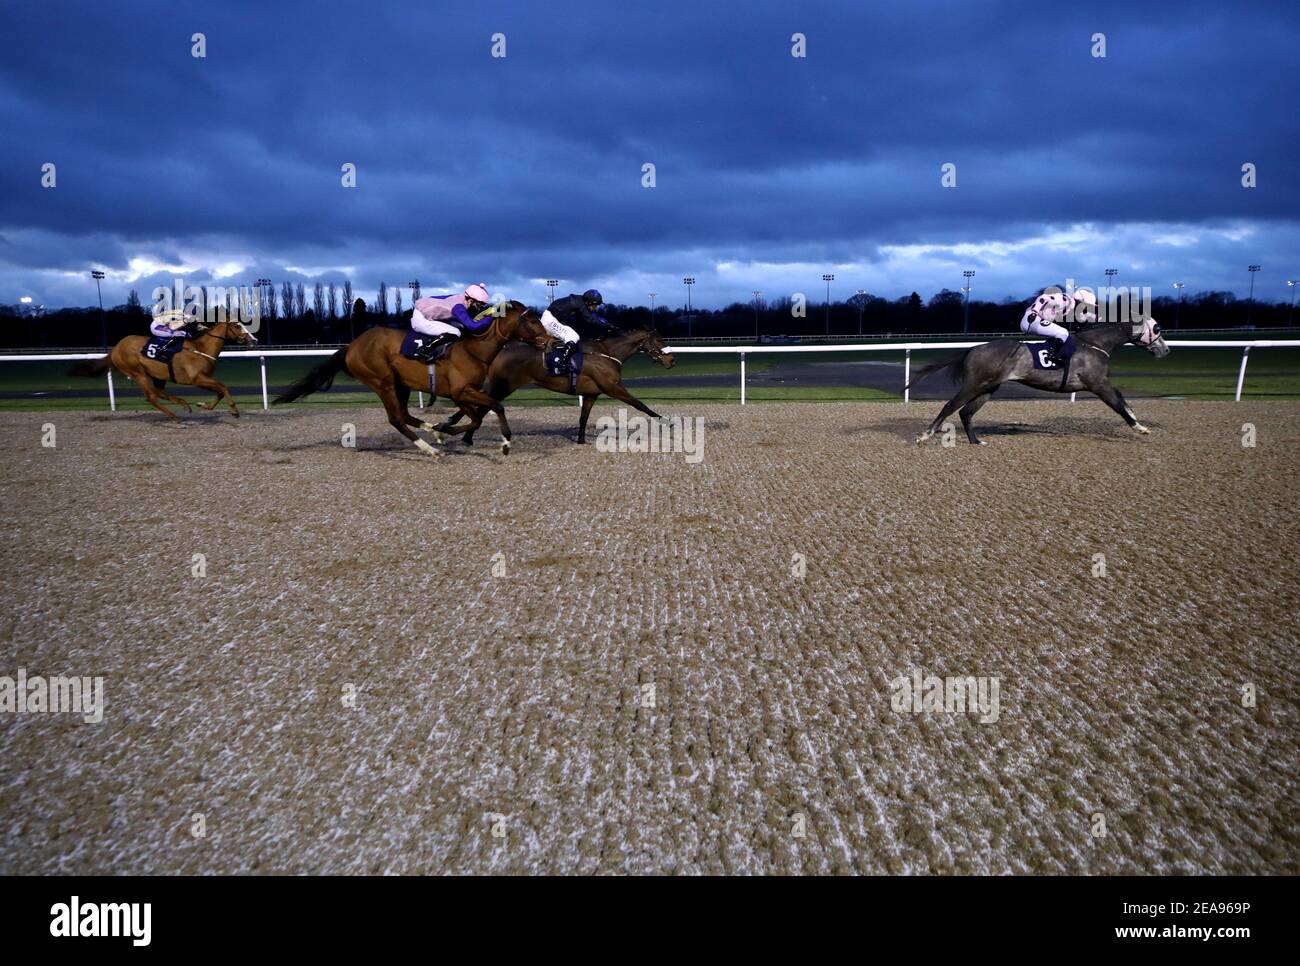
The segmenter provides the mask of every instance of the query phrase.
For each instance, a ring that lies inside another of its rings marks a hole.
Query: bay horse
[[[622,366],[625,360],[637,352],[642,352],[667,370],[675,364],[674,356],[667,352],[663,337],[654,328],[636,328],[612,337],[582,343],[583,365],[576,381],[576,394],[583,398],[577,441],[584,444],[588,419],[597,397],[602,394],[626,403],[656,419],[658,414],[628,392],[622,381]],[[569,375],[552,376],[547,372],[544,352],[524,344],[511,344],[501,351],[490,367],[484,391],[499,403],[524,385],[537,385],[561,394],[573,395]],[[464,434],[465,445],[472,445],[473,430]],[[445,425],[454,425],[462,415],[456,412]]]
[[[1060,393],[1084,390],[1092,392],[1116,412],[1138,433],[1146,434],[1150,431],[1139,422],[1121,393],[1111,384],[1109,374],[1110,354],[1118,346],[1129,343],[1144,347],[1157,358],[1163,358],[1171,352],[1155,319],[1148,319],[1131,322],[1106,322],[1080,330],[1076,337],[1077,348],[1068,365],[1068,378],[1063,379],[1062,369],[1040,369],[1035,367],[1029,344],[1013,339],[995,340],[967,350],[948,360],[924,367],[911,379],[908,388],[935,372],[947,370],[960,389],[917,440],[918,444],[930,438],[953,412],[959,411],[962,424],[970,443],[984,446],[971,427],[971,419],[1003,382],[1014,381],[1043,390]]]
[[[234,417],[239,418],[240,414],[234,399],[226,386],[212,376],[222,350],[229,341],[247,345],[256,345],[258,340],[238,319],[226,319],[200,331],[197,335],[185,338],[184,346],[169,363],[143,357],[142,350],[149,337],[142,335],[127,336],[120,340],[106,356],[76,364],[67,373],[73,376],[98,376],[113,367],[136,382],[150,404],[173,420],[180,418],[159,401],[159,397],[184,406],[188,412],[193,410],[191,404],[185,399],[168,392],[165,387],[168,381],[210,390],[216,394],[214,400],[203,408],[210,411],[225,399]]]
[[[505,304],[505,309],[482,334],[465,334],[454,342],[448,352],[435,363],[432,381],[427,363],[402,356],[400,350],[406,331],[387,327],[370,328],[311,371],[274,400],[274,404],[284,404],[330,388],[336,376],[342,371],[365,384],[380,397],[392,426],[425,453],[436,457],[439,452],[410,428],[414,427],[428,431],[444,431],[411,415],[408,406],[411,390],[421,390],[451,399],[472,423],[455,431],[476,430],[488,410],[496,414],[502,433],[502,454],[510,453],[511,432],[502,405],[479,389],[495,356],[509,340],[522,340],[539,347],[549,347],[554,341],[542,326],[538,317],[526,306],[514,300]]]

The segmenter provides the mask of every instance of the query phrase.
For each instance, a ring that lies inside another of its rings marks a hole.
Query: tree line
[[[960,292],[944,289],[925,301],[917,292],[893,300],[865,293],[840,302],[799,304],[790,298],[736,302],[718,309],[671,307],[613,304],[605,305],[604,316],[620,328],[653,325],[668,338],[705,337],[752,338],[869,335],[993,334],[1018,331],[1019,320],[1033,296],[996,302],[973,299],[966,305]],[[351,282],[314,284],[309,293],[304,283],[285,283],[257,288],[262,322],[257,336],[264,345],[343,344],[371,325],[409,326],[410,310],[401,287],[381,283],[369,305],[355,297]],[[133,290],[125,303],[99,312],[97,307],[64,308],[39,315],[24,314],[17,306],[0,306],[0,348],[93,348],[146,330],[150,313]],[[1226,291],[1205,291],[1180,299],[1164,296],[1152,299],[1152,313],[1165,329],[1217,329],[1243,327],[1276,328],[1293,324],[1292,305],[1240,299]],[[409,294],[412,302],[421,296],[418,287]]]

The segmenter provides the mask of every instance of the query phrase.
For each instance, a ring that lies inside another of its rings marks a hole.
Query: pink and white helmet
[[[485,283],[470,284],[464,291],[464,296],[468,299],[472,299],[485,304],[490,303],[490,299]]]

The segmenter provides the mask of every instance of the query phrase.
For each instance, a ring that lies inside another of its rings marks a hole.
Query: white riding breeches
[[[1069,337],[1070,333],[1064,326],[1037,318],[1031,319],[1027,317],[1021,320],[1020,326],[1022,331],[1035,335],[1059,340],[1064,343]]]
[[[566,343],[574,343],[579,341],[578,333],[571,327],[561,322],[553,316],[549,309],[544,311],[541,317],[541,323],[548,334]]]
[[[460,335],[460,330],[455,326],[443,321],[427,319],[418,309],[413,309],[411,323],[412,329],[426,335],[436,336],[445,334]]]

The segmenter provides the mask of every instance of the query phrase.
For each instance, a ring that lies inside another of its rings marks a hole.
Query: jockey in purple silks
[[[1088,289],[1081,288],[1067,291],[1055,286],[1049,286],[1028,307],[1020,323],[1021,331],[1048,338],[1049,358],[1057,361],[1068,360],[1074,353],[1076,344],[1071,333],[1072,324],[1077,321],[1091,321],[1097,306],[1096,296]]]
[[[492,324],[491,318],[478,318],[489,306],[489,297],[485,282],[468,286],[462,294],[423,297],[414,303],[411,324],[413,331],[434,337],[418,348],[416,358],[428,363],[438,347],[454,341],[465,331],[478,334]]]
[[[193,324],[196,320],[187,317],[184,312],[177,310],[171,310],[153,316],[150,321],[149,330],[151,335],[156,338],[168,340],[165,347],[169,348],[175,344],[174,340],[192,337],[194,333]]]

